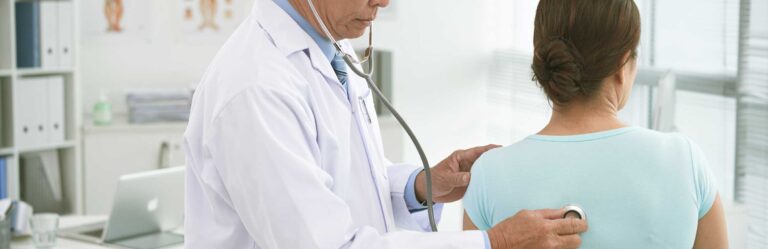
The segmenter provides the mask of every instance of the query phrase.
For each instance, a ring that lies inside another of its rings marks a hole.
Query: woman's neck
[[[591,101],[581,101],[577,100],[567,105],[554,107],[549,123],[537,134],[544,135],[573,135],[597,132],[626,127],[617,117],[618,108],[613,101],[601,98],[597,98]]]

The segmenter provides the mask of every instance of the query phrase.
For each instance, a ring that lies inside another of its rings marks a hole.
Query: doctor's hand
[[[561,209],[543,209],[531,211],[524,210],[496,225],[487,231],[490,243],[492,249],[520,249],[535,248],[558,249],[566,249],[577,248],[581,245],[580,233],[587,231],[587,224],[585,220],[570,218],[562,219],[565,210]]]
[[[432,182],[433,201],[437,203],[444,203],[456,201],[463,197],[470,181],[470,170],[477,158],[488,150],[499,147],[499,145],[488,144],[490,145],[471,148],[466,150],[458,150],[454,152],[448,157],[435,166],[431,168]],[[414,188],[419,202],[424,202],[426,199],[426,177],[423,171],[417,175]]]

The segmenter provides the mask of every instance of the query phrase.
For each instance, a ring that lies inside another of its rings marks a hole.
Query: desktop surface
[[[58,249],[114,249],[114,246],[102,245],[59,237],[57,239],[57,245],[53,248]],[[95,223],[106,220],[108,216],[65,216],[60,219],[60,229]],[[11,244],[11,249],[36,249],[33,244],[30,236],[24,236],[26,237],[14,238]],[[184,244],[178,244],[161,248],[163,249],[182,249]],[[183,231],[183,229],[177,229],[173,231]]]

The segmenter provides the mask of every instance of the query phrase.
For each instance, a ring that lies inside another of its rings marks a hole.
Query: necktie
[[[331,62],[331,65],[338,79],[343,86],[346,86],[347,80],[348,82],[347,67],[342,56],[338,54],[336,54]]]

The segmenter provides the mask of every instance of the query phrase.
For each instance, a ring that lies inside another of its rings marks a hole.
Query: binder
[[[4,125],[6,117],[3,115],[7,115],[6,112],[8,110],[10,105],[6,103],[3,95],[5,90],[3,86],[0,86],[0,147],[3,147],[8,146],[8,138],[6,137],[11,137],[5,133],[7,132],[6,131]]]
[[[73,67],[74,61],[73,51],[74,37],[73,38],[74,30],[74,10],[72,1],[58,1],[58,22],[58,32],[59,66],[63,68],[69,68]]]
[[[58,28],[58,3],[55,1],[42,1],[39,3],[40,7],[40,33],[41,55],[40,59],[42,68],[59,68],[59,53],[60,55],[58,40],[59,31]]]
[[[48,114],[46,132],[47,130],[47,142],[55,144],[63,142],[65,138],[65,134],[64,111],[65,107],[64,96],[64,78],[61,76],[50,76],[47,80],[47,112]]]
[[[0,157],[0,200],[4,199],[8,197],[8,181],[7,166],[6,159],[2,157]]]
[[[15,105],[18,106],[19,111],[15,115],[15,121],[16,125],[14,125],[15,141],[16,146],[21,147],[27,147],[34,144],[33,127],[33,117],[35,108],[31,103],[30,97],[33,96],[34,90],[34,82],[30,82],[29,78],[20,78],[16,86],[15,95]]]
[[[15,2],[16,22],[16,35],[17,57],[17,67],[21,68],[40,67],[41,63],[40,58],[40,50],[41,46],[40,41],[40,6],[38,1],[27,1],[23,2]]]
[[[28,78],[20,78],[16,93],[18,110],[15,130],[16,145],[19,147],[28,147],[43,144],[48,140],[46,130],[46,123],[48,118],[47,103],[45,99],[48,95],[47,82],[47,78],[33,77]]]

